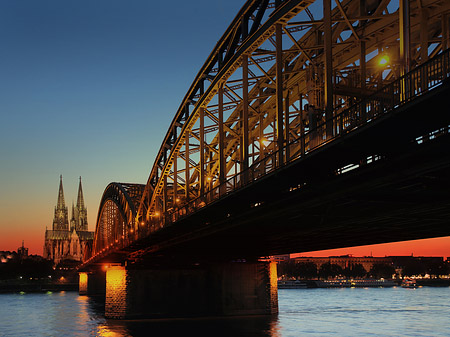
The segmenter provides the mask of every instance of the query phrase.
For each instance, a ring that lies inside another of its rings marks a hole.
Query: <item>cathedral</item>
[[[61,261],[67,259],[81,261],[83,257],[86,245],[92,245],[94,236],[94,232],[88,231],[87,209],[84,204],[84,200],[82,188],[81,177],[79,183],[78,194],[76,206],[72,203],[72,215],[69,228],[68,210],[65,204],[62,180],[62,176],[60,176],[60,183],[57,204],[55,208],[52,229],[46,229],[45,236],[45,240],[43,256],[47,259],[53,260],[56,265]]]

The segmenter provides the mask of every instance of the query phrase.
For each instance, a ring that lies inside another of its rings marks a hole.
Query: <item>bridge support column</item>
[[[100,295],[104,295],[106,291],[106,275],[105,271],[99,271],[95,272],[79,272],[79,295],[89,295],[93,296]]]
[[[274,314],[278,312],[277,285],[276,267],[275,263],[261,262],[253,263],[228,263],[213,265],[150,269],[129,269],[125,267],[112,267],[107,270],[106,279],[106,292],[105,317],[117,319],[145,317],[189,317],[212,316],[254,315]]]
[[[222,315],[247,315],[274,314],[278,313],[278,297],[276,262],[257,262],[255,263],[231,263],[217,266],[212,274],[215,279],[212,285],[215,296],[216,305],[218,305],[218,313]]]

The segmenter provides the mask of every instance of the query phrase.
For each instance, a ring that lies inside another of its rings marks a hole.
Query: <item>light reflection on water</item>
[[[75,292],[63,292],[31,294],[0,294],[0,336],[98,336],[102,337],[129,336],[183,336],[187,335],[204,336],[244,336],[267,337],[320,336],[450,336],[450,288],[424,288],[415,289],[389,288],[351,289],[293,289],[279,290],[279,298],[280,312],[278,316],[268,317],[264,316],[231,318],[136,320],[108,320],[103,317],[104,306],[101,301],[85,296],[80,296]]]

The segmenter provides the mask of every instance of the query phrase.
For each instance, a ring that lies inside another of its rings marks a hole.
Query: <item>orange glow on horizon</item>
[[[403,255],[426,256],[450,257],[450,236],[446,237],[389,243],[382,244],[343,248],[328,250],[300,253],[290,252],[296,256],[319,256],[342,255],[351,254],[355,256],[389,256]],[[29,249],[29,255],[38,255],[42,256],[43,250],[45,231],[45,227],[41,228],[24,231],[19,227],[11,227],[4,230],[0,238],[0,251],[16,251],[22,244],[22,240],[24,240],[24,246]]]
[[[450,258],[450,237],[442,237],[436,238],[406,241],[364,246],[351,247],[328,250],[316,251],[292,254],[294,257],[301,256],[320,257],[345,255],[350,254],[354,256],[375,256],[379,257],[388,256],[432,256]]]

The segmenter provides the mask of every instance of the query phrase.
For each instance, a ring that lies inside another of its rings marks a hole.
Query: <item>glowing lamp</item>
[[[261,137],[260,143],[266,147],[271,143],[267,140],[267,139],[263,137],[262,139]]]
[[[381,55],[379,59],[378,60],[378,65],[384,67],[382,66],[386,66],[390,63],[390,59],[389,56],[385,54],[386,55]]]

